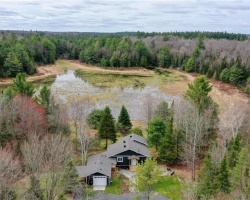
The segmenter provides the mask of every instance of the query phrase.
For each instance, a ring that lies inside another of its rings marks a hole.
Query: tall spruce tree
[[[212,87],[206,79],[205,76],[200,76],[194,80],[193,84],[188,84],[188,89],[185,95],[186,97],[192,101],[198,106],[201,111],[207,108],[211,105],[212,105],[213,101],[209,95],[208,94],[212,89]]]
[[[27,79],[27,75],[23,73],[18,73],[14,81],[13,82],[13,89],[16,94],[18,94],[26,96],[32,96],[35,92],[32,84],[28,82],[27,83],[26,77]]]
[[[104,110],[104,112],[101,118],[100,124],[99,127],[99,137],[106,140],[106,144],[105,148],[107,148],[108,140],[109,139],[113,142],[117,141],[116,140],[116,132],[114,123],[114,119],[111,113],[111,111],[109,107],[107,106]]]
[[[213,196],[216,192],[217,188],[216,179],[217,174],[217,170],[212,160],[212,158],[210,154],[208,153],[205,158],[203,162],[203,166],[199,172],[198,183],[198,199],[202,199],[203,197],[207,198]]]
[[[232,139],[233,140],[229,143],[228,158],[228,165],[231,170],[237,163],[238,156],[241,149],[240,138],[238,135],[236,137]]]
[[[250,197],[250,183],[249,164],[249,152],[248,148],[244,147],[243,147],[239,153],[237,163],[231,172],[232,182],[232,189],[240,194],[241,197],[238,197],[238,199],[249,199]]]
[[[170,114],[170,110],[168,106],[168,103],[165,101],[161,101],[163,102],[159,102],[161,103],[157,105],[155,112],[155,116],[162,119],[162,120],[167,121],[168,118]]]
[[[220,166],[217,178],[217,183],[218,187],[221,191],[225,193],[229,193],[230,191],[230,183],[229,178],[230,176],[227,164],[227,160],[228,159],[224,158],[221,163]]]
[[[148,141],[150,145],[155,147],[158,150],[160,144],[161,139],[165,136],[166,132],[166,124],[162,119],[158,118],[153,118],[149,123],[148,130],[147,128],[148,134]]]
[[[168,120],[166,126],[166,133],[159,147],[159,156],[161,160],[165,163],[169,165],[171,165],[175,162],[177,158],[176,151],[176,143],[175,136],[173,128],[173,116],[171,116]]]
[[[131,130],[132,126],[130,119],[130,117],[127,110],[124,105],[123,105],[121,109],[120,114],[118,118],[118,125],[119,129],[122,134],[126,134]]]

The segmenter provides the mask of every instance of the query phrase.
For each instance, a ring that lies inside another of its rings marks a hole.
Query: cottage
[[[79,176],[86,181],[87,184],[96,186],[99,185],[109,185],[111,176],[112,169],[116,169],[123,168],[128,169],[135,172],[135,167],[137,163],[141,163],[150,155],[146,139],[142,137],[135,134],[131,134],[122,138],[116,143],[108,146],[107,151],[96,155],[90,156],[86,166],[78,166],[77,169]]]

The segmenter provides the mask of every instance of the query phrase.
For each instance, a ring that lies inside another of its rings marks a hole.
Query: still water
[[[55,82],[52,84],[51,89],[52,93],[56,99],[63,103],[69,102],[71,98],[88,96],[95,101],[97,109],[102,109],[108,106],[111,108],[113,116],[117,119],[122,105],[126,107],[132,120],[145,120],[144,106],[145,102],[145,97],[149,94],[155,99],[154,101],[159,103],[160,101],[165,100],[170,104],[177,97],[167,94],[163,93],[157,86],[152,86],[146,85],[143,87],[134,87],[128,86],[123,88],[115,86],[111,88],[103,87],[98,87],[93,85],[83,78],[77,77],[75,71],[70,70],[62,74],[57,76]],[[101,83],[98,84],[101,85]]]

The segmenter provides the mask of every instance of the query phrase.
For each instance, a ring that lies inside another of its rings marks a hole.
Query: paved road
[[[145,195],[141,194],[140,195],[135,193],[128,193],[120,195],[105,194],[104,192],[99,191],[92,197],[88,200],[133,200],[136,198],[134,197],[140,196],[139,200],[147,200],[147,197],[146,199]],[[151,199],[154,200],[169,200],[169,199],[162,196],[156,193],[152,193]]]

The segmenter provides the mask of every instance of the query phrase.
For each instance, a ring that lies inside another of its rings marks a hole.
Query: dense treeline
[[[54,43],[53,43],[47,38],[36,35],[33,35],[29,37],[25,37],[19,40],[15,34],[11,34],[10,36],[3,35],[3,36],[0,42],[0,77],[14,77],[20,72],[24,72],[30,75],[36,72],[35,62],[37,64],[50,64],[55,62],[56,51],[56,47]]]
[[[37,34],[41,36],[45,36],[58,35],[65,37],[66,36],[70,36],[74,35],[74,36],[82,38],[83,37],[98,37],[107,36],[111,37],[128,36],[137,36],[138,38],[158,36],[169,36],[169,35],[181,37],[187,39],[197,38],[201,33],[204,37],[212,39],[223,39],[234,40],[243,41],[248,39],[248,36],[245,34],[236,33],[218,32],[201,31],[179,32],[143,32],[139,31],[135,32],[127,32],[129,31],[112,33],[92,32],[69,32],[71,33],[65,32],[58,32],[36,31],[2,31],[2,34],[7,34],[16,33],[16,34],[21,36]]]
[[[171,35],[186,38],[184,39],[189,39],[196,38],[200,35],[204,35],[202,36],[208,38],[213,39],[223,39],[234,40],[243,41],[248,39],[247,35],[238,33],[236,35],[236,33],[218,32],[201,32],[198,31],[194,32],[175,32],[165,33],[162,35]]]
[[[250,93],[250,86],[249,41],[244,41],[248,36],[241,34],[232,34],[221,32],[192,32],[152,33],[137,32],[111,33],[55,33],[51,34],[40,32],[35,35],[29,34],[18,37],[13,33],[8,36],[3,35],[0,45],[0,77],[13,77],[20,72],[24,72],[28,74],[32,74],[36,72],[35,64],[49,64],[54,63],[56,59],[76,59],[86,63],[93,64],[105,67],[144,67],[148,68],[163,67],[177,67],[188,72],[194,72],[203,74],[210,78],[214,78],[243,88],[246,92]]]

